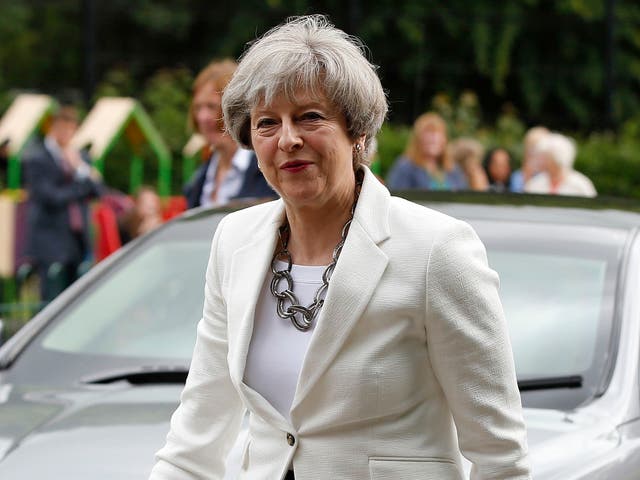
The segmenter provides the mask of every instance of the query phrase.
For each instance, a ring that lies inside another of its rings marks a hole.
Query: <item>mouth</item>
[[[287,162],[280,167],[283,170],[294,173],[301,171],[305,169],[313,163],[311,162],[297,160]]]

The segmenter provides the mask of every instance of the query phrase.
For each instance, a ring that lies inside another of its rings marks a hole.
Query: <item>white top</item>
[[[215,180],[219,159],[219,153],[214,153],[207,170],[200,200],[201,206],[208,206],[223,205],[240,192],[244,179],[244,175],[250,164],[252,155],[251,151],[246,149],[238,148],[231,160],[232,166],[221,184],[217,189],[217,194],[215,203],[210,197],[215,187]]]
[[[524,191],[528,193],[556,194],[563,195],[571,195],[591,197],[595,197],[597,194],[596,190],[589,178],[574,169],[565,171],[564,178],[555,191],[552,190],[550,178],[546,172],[540,173],[532,178],[525,184]]]
[[[272,276],[269,272],[265,279],[256,307],[253,333],[248,353],[244,376],[244,382],[268,400],[286,419],[290,421],[290,411],[303,361],[317,321],[317,317],[309,330],[303,332],[294,327],[290,320],[281,319],[276,313],[276,300],[270,290]],[[311,304],[319,287],[322,283],[322,275],[327,266],[305,266],[293,265],[291,271],[294,286],[293,290],[301,305],[306,306]],[[284,269],[287,264],[278,261],[278,269]],[[286,282],[282,281],[279,288],[280,291],[286,286]]]

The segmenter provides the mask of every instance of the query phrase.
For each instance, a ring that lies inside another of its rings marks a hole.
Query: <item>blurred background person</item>
[[[543,171],[531,179],[525,186],[525,192],[532,193],[571,195],[593,197],[597,195],[594,185],[585,175],[573,169],[576,152],[575,142],[568,137],[558,133],[550,133],[540,140],[536,145],[533,158],[542,166]]]
[[[196,172],[182,190],[187,199],[188,207],[223,205],[234,199],[274,197],[275,193],[268,185],[259,169],[255,155],[252,151],[240,148],[226,132],[221,109],[222,94],[237,67],[236,62],[230,59],[212,62],[199,73],[194,82],[189,120],[194,129],[204,137],[212,153],[204,164]]]
[[[24,161],[29,199],[27,222],[28,233],[26,250],[27,256],[35,262],[40,279],[41,299],[47,302],[77,278],[79,265],[88,257],[90,251],[88,201],[100,195],[103,190],[100,174],[92,167],[85,152],[79,152],[71,146],[70,141],[78,127],[78,112],[73,106],[63,106],[53,114],[51,126],[44,140],[35,142],[25,154]]]
[[[483,167],[488,179],[490,191],[499,192],[507,192],[511,190],[511,176],[512,172],[511,161],[511,155],[507,150],[501,147],[497,147],[490,150],[485,156],[483,163]]]
[[[446,123],[438,113],[428,112],[420,116],[415,122],[404,154],[396,160],[387,177],[388,187],[393,190],[412,189],[437,190],[460,190],[468,188],[464,174],[448,154],[447,145],[448,140]]]
[[[538,173],[543,169],[536,159],[534,153],[537,143],[543,138],[551,132],[546,127],[540,126],[536,126],[529,129],[526,133],[523,142],[524,146],[522,163],[521,168],[514,171],[511,178],[511,191],[516,192],[523,192],[525,184]]]
[[[122,218],[119,223],[119,231],[122,244],[147,233],[159,227],[163,222],[161,203],[160,197],[152,186],[144,185],[139,188],[134,197],[134,205]]]
[[[466,137],[461,137],[451,142],[449,148],[452,159],[461,169],[465,175],[469,190],[477,191],[486,191],[489,187],[487,176],[482,165],[482,161],[484,154],[484,147],[480,142],[472,138]]]

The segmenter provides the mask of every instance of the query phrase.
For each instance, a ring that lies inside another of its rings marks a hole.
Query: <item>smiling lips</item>
[[[289,161],[282,165],[281,169],[292,173],[296,173],[301,171],[307,168],[313,162],[301,161]]]

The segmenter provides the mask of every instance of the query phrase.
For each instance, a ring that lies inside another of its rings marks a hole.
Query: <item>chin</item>
[[[291,191],[293,190],[285,191],[279,193],[285,202],[297,206],[312,206],[315,204],[320,204],[318,192],[313,192],[306,190],[299,190]]]

